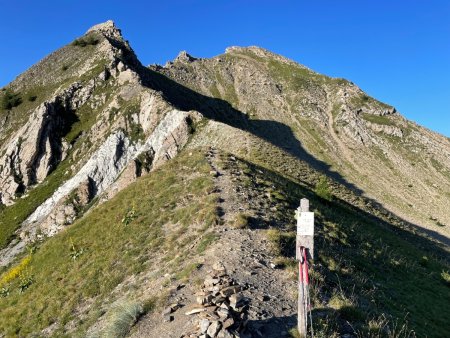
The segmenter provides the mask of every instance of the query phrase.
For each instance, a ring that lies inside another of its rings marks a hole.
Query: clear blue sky
[[[7,84],[16,76],[49,53],[84,33],[91,25],[111,19],[119,26],[144,64],[163,63],[175,57],[180,50],[186,50],[194,56],[209,57],[222,53],[229,45],[257,45],[284,55],[317,71],[331,76],[348,78],[369,94],[396,107],[404,116],[450,137],[450,0],[379,0],[375,1],[349,0],[270,1],[256,0],[115,1],[77,0],[42,1],[0,0],[2,42],[0,46],[0,86]]]

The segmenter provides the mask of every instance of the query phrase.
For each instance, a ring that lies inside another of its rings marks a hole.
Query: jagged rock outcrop
[[[62,138],[75,121],[74,111],[88,100],[96,82],[93,82],[84,87],[77,83],[57,94],[51,99],[39,105],[25,125],[14,134],[11,142],[4,145],[0,149],[4,155],[0,158],[0,189],[1,203],[9,205],[18,194],[24,193],[27,188],[34,184],[42,182],[47,176],[66,156],[70,145]]]
[[[79,211],[83,209],[96,197],[103,194],[102,201],[109,198],[143,174],[147,173],[177,154],[187,142],[192,132],[193,125],[202,115],[194,111],[189,112],[176,109],[158,92],[143,85],[142,77],[147,77],[145,70],[137,59],[128,43],[123,39],[120,31],[111,21],[91,27],[79,41],[94,41],[89,57],[77,67],[68,67],[79,79],[57,89],[52,96],[46,99],[30,112],[32,117],[1,145],[0,170],[0,202],[7,205],[13,204],[19,195],[33,194],[33,187],[44,181],[63,161],[71,163],[64,175],[66,179],[46,201],[37,207],[17,231],[20,239],[1,252],[1,265],[5,265],[24,247],[24,243],[54,235],[77,218]],[[56,57],[68,59],[63,49],[51,55],[29,71],[35,81],[55,81],[63,76],[55,73],[47,75],[41,73]],[[24,78],[20,77],[9,87],[18,89],[25,86]],[[86,47],[70,46],[76,50]]]

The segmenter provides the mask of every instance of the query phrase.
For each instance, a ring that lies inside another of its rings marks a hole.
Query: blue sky
[[[186,50],[196,57],[210,57],[222,53],[228,45],[257,45],[284,55],[317,71],[331,76],[347,78],[357,84],[370,95],[395,106],[405,117],[450,137],[450,0],[415,0],[339,1],[333,0],[287,1],[243,0],[125,1],[108,0],[12,1],[0,0],[2,42],[0,46],[0,86],[4,85],[46,55],[82,34],[92,25],[111,19],[119,26],[144,64],[162,63],[174,58],[180,50]]]

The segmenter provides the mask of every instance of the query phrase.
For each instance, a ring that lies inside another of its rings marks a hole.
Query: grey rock
[[[202,319],[199,324],[200,326],[200,332],[203,334],[205,334],[207,331],[211,323],[208,319]]]
[[[207,331],[208,336],[212,337],[212,338],[216,337],[221,328],[221,323],[218,321],[213,321],[210,325]]]

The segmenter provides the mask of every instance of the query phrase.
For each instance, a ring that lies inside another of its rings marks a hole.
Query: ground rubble
[[[226,338],[247,337],[243,332],[247,324],[248,314],[247,315],[249,299],[243,296],[241,292],[245,287],[239,284],[227,274],[225,267],[220,263],[215,263],[212,270],[208,273],[200,292],[196,292],[196,304],[189,307],[185,314],[189,316],[193,315],[197,316],[197,320],[196,325],[180,337],[185,338]]]

